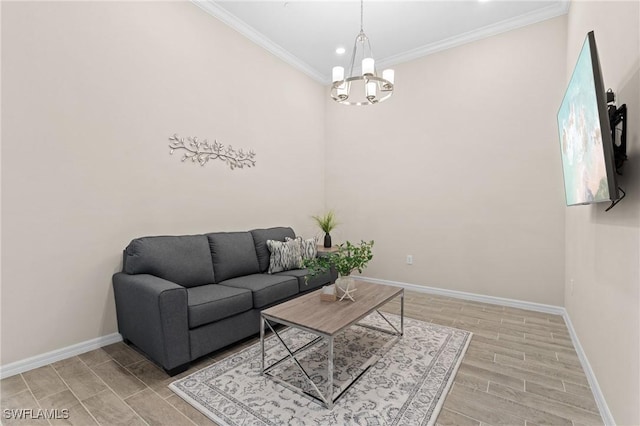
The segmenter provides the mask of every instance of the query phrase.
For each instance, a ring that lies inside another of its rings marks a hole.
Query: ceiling
[[[568,13],[569,0],[528,1],[524,0],[412,0],[366,0],[364,4],[364,30],[370,41],[378,70],[449,48]],[[360,28],[360,2],[356,0],[331,1],[327,0],[254,1],[234,0],[219,1],[209,0],[192,0],[195,4],[285,61],[323,84],[330,84],[332,67],[338,64],[348,68],[355,38]],[[341,55],[336,54],[336,47],[346,48],[346,53]]]

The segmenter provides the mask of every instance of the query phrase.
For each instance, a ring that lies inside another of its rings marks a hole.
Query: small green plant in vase
[[[312,216],[321,230],[325,233],[324,240],[324,247],[327,248],[331,247],[332,245],[330,233],[338,224],[335,217],[335,213],[331,210],[325,214],[321,216]]]
[[[337,251],[324,254],[312,259],[305,259],[303,263],[305,267],[309,269],[309,274],[313,276],[334,267],[338,273],[339,277],[336,281],[336,292],[341,301],[346,298],[354,301],[353,292],[355,292],[354,279],[349,275],[356,270],[360,273],[373,258],[372,249],[374,242],[373,240],[368,242],[362,241],[356,245],[348,241],[339,245]]]

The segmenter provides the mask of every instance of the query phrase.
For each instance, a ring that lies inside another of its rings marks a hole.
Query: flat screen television
[[[617,183],[613,140],[605,90],[593,30],[587,34],[557,116],[562,159],[566,202],[567,206],[581,205],[608,201],[612,203],[620,199]]]

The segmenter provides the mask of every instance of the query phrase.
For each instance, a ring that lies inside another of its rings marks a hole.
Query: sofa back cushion
[[[161,236],[145,237],[134,239],[127,247],[124,252],[123,271],[128,274],[150,274],[186,287],[191,287],[215,282],[214,271],[207,238],[203,235],[195,235],[193,236]]]
[[[248,232],[221,232],[207,234],[213,266],[215,273],[216,283],[233,278],[258,273],[260,272],[258,261],[252,235]]]
[[[293,239],[295,238],[295,234],[292,228],[288,227],[273,227],[275,228],[261,229],[255,229],[250,231],[251,235],[252,235],[259,264],[260,272],[266,272],[269,267],[270,261],[270,252],[266,244],[266,240],[285,241],[286,236]]]

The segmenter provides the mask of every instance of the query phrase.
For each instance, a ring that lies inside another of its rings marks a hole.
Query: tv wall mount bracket
[[[627,159],[626,149],[627,143],[627,110],[626,103],[616,108],[615,101],[615,94],[610,88],[606,93],[606,99],[608,107],[608,111],[613,148],[614,156],[615,170],[618,175],[622,175],[622,168],[624,163]],[[604,211],[608,211],[624,198],[626,194],[619,186],[618,190],[623,193],[621,198],[612,201],[612,204]],[[618,131],[620,134],[619,143],[616,142]]]

